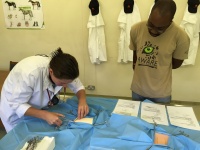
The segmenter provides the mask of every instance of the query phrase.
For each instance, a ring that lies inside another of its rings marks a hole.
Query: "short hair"
[[[176,3],[172,0],[158,0],[154,5],[152,8],[152,11],[156,9],[160,10],[159,11],[161,16],[164,16],[167,15],[169,12],[171,16],[171,19],[173,19],[176,12]]]
[[[72,79],[72,80],[78,77],[79,75],[79,70],[78,63],[75,58],[71,55],[67,53],[63,53],[63,52],[60,47],[56,51],[52,52],[51,57],[52,57],[50,62],[49,66],[53,71],[55,77],[59,79]]]

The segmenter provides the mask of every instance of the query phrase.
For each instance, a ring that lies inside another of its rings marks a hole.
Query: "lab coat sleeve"
[[[13,76],[10,78],[8,79],[12,80],[12,78],[16,78],[18,79],[13,81],[15,81],[12,86],[12,93],[8,93],[7,92],[9,99],[7,99],[10,107],[15,111],[19,118],[21,118],[25,113],[30,106],[32,105],[28,104],[30,98],[31,98],[33,91],[34,84],[35,80],[33,76],[28,76],[28,77],[24,75],[16,75],[18,76]],[[7,91],[9,91],[8,89]]]
[[[80,90],[85,89],[79,78],[76,78],[76,79],[72,81],[72,82],[68,84],[68,86],[75,94]]]

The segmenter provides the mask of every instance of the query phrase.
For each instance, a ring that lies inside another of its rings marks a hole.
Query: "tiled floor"
[[[193,109],[197,118],[197,119],[200,123],[200,103],[187,102],[173,101],[172,102],[170,105],[183,106],[188,106],[193,107]],[[6,131],[4,129],[0,128],[0,140],[6,133]]]

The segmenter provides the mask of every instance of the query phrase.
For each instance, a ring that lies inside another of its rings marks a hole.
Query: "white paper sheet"
[[[171,106],[167,106],[167,110],[169,115],[169,119],[171,124],[177,126],[190,129],[196,130],[200,130],[200,127],[195,115],[192,107],[183,107]]]
[[[142,102],[141,113],[141,119],[142,119],[150,123],[153,123],[165,125],[169,125],[167,117],[165,105],[162,105],[151,103]]]
[[[83,118],[81,119],[77,119],[73,122],[80,122],[89,124],[93,124],[93,118]]]
[[[136,116],[136,117],[138,116],[138,112],[140,104],[140,101],[135,101],[129,100],[119,99],[117,103],[113,112],[114,113],[124,115],[132,116]]]

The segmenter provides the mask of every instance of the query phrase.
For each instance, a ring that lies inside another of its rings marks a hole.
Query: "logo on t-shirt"
[[[138,60],[138,65],[141,66],[147,66],[152,68],[156,68],[157,70],[157,59],[158,51],[159,47],[155,45],[153,45],[148,41],[144,43],[146,44],[140,48],[138,57],[137,62]]]

